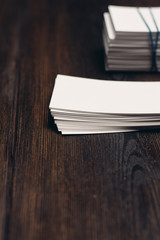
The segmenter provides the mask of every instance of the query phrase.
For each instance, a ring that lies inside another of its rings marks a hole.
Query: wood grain
[[[108,4],[127,5],[156,6],[160,1],[135,1],[131,3],[126,0],[120,1],[92,0],[33,0],[0,0],[0,104],[1,108],[0,119],[0,239],[9,240],[36,240],[51,240],[114,240],[151,239],[158,240],[160,235],[160,130],[155,130],[131,133],[123,133],[75,136],[61,136],[57,131],[48,109],[50,99],[56,74],[60,73],[76,76],[104,79],[125,80],[159,80],[159,74],[143,73],[108,73],[104,71],[103,50],[101,35],[102,29],[102,15],[107,9]]]

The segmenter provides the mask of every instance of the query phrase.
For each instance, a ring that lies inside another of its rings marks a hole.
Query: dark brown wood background
[[[103,12],[107,11],[108,4],[146,6],[151,5],[155,6],[159,4],[159,0],[148,0],[136,1],[118,0],[112,1],[98,0],[0,0],[0,239],[9,240],[128,240],[141,239],[145,240],[160,239],[160,130],[154,130],[132,133],[124,133],[72,136],[63,136],[58,133],[51,118],[48,107],[56,75],[58,73],[76,76],[102,79],[125,80],[160,80],[160,74],[142,73],[108,73],[104,71],[102,36],[102,28]]]

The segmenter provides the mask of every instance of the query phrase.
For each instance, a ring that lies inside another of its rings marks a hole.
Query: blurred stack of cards
[[[106,70],[121,71],[160,71],[160,41],[159,37],[160,21],[160,7],[154,7],[150,8],[146,7],[133,7],[111,6],[111,4],[108,8],[108,12],[104,13],[103,39],[106,57],[105,62],[105,66]]]
[[[160,126],[160,82],[139,82],[100,80],[75,77],[61,75],[57,75],[50,103],[49,108],[59,131],[63,134],[86,134],[103,133],[120,132],[133,131]]]

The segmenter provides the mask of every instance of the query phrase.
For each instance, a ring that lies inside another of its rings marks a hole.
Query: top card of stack
[[[133,131],[150,127],[160,126],[160,82],[140,82],[101,80],[83,78],[61,75],[57,75],[49,107],[59,131],[63,134],[78,134],[101,133],[118,132]]]
[[[110,5],[108,8],[109,12],[104,13],[103,39],[106,57],[106,61],[105,64],[106,70],[129,71],[160,71],[160,40],[159,36],[160,22],[160,7],[154,7],[150,8],[146,7],[130,7],[114,6]]]

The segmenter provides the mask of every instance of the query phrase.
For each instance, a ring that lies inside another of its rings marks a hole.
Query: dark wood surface
[[[108,4],[126,5],[155,6],[159,4],[159,0],[147,1],[135,1],[131,2],[124,0],[109,1],[103,0],[0,0],[0,239],[9,240],[129,240],[141,239],[145,240],[160,239],[160,130],[153,130],[140,132],[73,136],[63,136],[58,133],[49,112],[48,106],[57,73],[76,76],[102,79],[125,80],[160,80],[160,74],[146,73],[108,73],[104,71],[102,36],[102,22],[103,12],[107,11]]]

